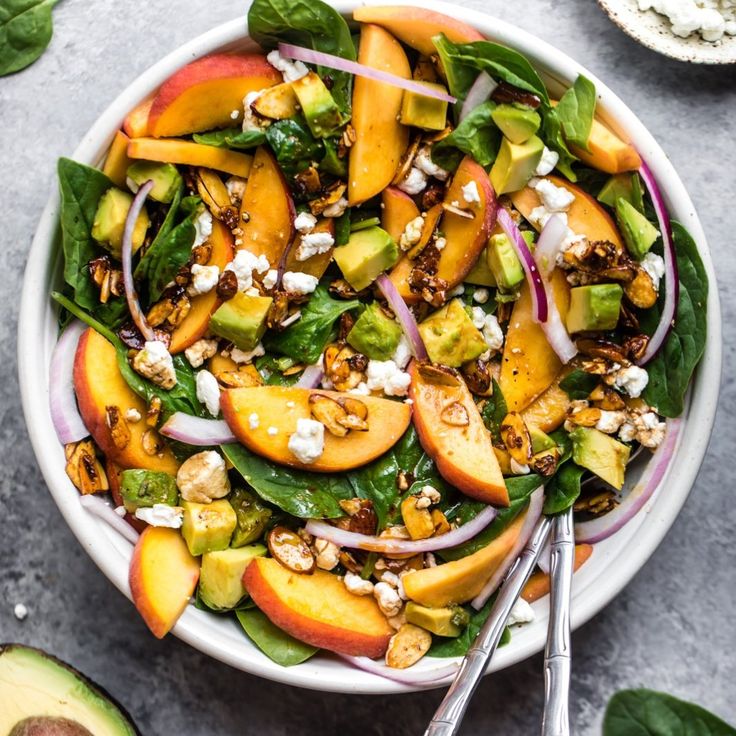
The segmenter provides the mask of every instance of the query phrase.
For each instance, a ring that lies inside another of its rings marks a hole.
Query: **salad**
[[[415,7],[359,7],[349,21],[320,1],[254,0],[247,26],[262,53],[216,53],[185,65],[127,116],[99,170],[64,158],[59,161],[64,289],[51,295],[60,307],[61,334],[51,364],[51,413],[82,508],[105,519],[135,545],[129,573],[134,604],[155,636],[163,637],[190,603],[215,615],[234,616],[255,645],[280,665],[294,665],[326,649],[372,672],[413,684],[445,677],[449,667],[411,669],[421,658],[462,656],[490,611],[495,591],[523,549],[539,517],[575,508],[576,568],[640,510],[660,482],[675,446],[689,382],[704,349],[708,282],[696,246],[684,227],[670,220],[655,178],[635,149],[596,118],[596,86],[582,75],[555,100],[528,59],[453,18]],[[548,564],[542,558],[508,624],[522,625],[534,616],[530,603],[549,593]],[[637,483],[626,482],[637,455],[645,468]]]

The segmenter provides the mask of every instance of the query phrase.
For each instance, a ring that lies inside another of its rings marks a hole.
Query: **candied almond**
[[[293,572],[301,574],[309,574],[314,571],[316,562],[312,551],[307,543],[295,532],[283,526],[277,526],[270,531],[267,537],[267,545],[271,554],[280,564]]]

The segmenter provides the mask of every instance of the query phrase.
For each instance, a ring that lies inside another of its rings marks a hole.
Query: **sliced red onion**
[[[533,317],[536,322],[542,323],[546,321],[548,316],[548,302],[544,284],[535,260],[518,227],[508,212],[504,207],[499,207],[497,213],[498,222],[511,242],[521,263],[530,287],[533,309]]]
[[[312,535],[332,542],[341,547],[371,551],[383,554],[417,554],[451,548],[463,543],[474,537],[494,520],[498,512],[493,506],[487,506],[475,517],[456,529],[438,536],[420,540],[404,540],[379,537],[343,530],[322,521],[312,519],[307,522],[305,530]]]
[[[567,225],[565,219],[558,214],[553,214],[547,221],[542,229],[536,244],[534,254],[534,258],[542,276],[549,277],[556,265],[557,257],[559,253],[563,242],[567,234]]]
[[[132,242],[135,225],[147,197],[154,185],[153,180],[147,180],[138,190],[128,211],[125,222],[122,240],[122,248],[121,257],[126,300],[132,319],[147,342],[156,340],[155,334],[142,311],[135,288],[132,265]]]
[[[453,104],[457,101],[455,97],[418,82],[367,66],[354,61],[330,54],[290,44],[279,43],[279,53],[284,57],[330,68],[379,82],[386,83],[422,96],[433,98]]]
[[[419,360],[426,360],[428,355],[419,331],[415,317],[389,277],[384,272],[376,278],[376,284],[392,309],[408,341],[413,356]]]
[[[434,668],[430,670],[426,669],[417,670],[415,666],[405,669],[392,668],[366,657],[360,657],[338,654],[338,656],[358,668],[365,671],[391,680],[409,685],[418,685],[434,683],[455,675],[459,666],[455,663]]]
[[[111,527],[132,544],[136,544],[140,535],[133,527],[121,517],[103,500],[92,495],[83,495],[79,497],[80,505],[88,511],[104,521]]]
[[[160,433],[169,438],[194,446],[209,446],[223,444],[231,444],[238,441],[224,420],[209,419],[190,415],[182,412],[175,412],[160,429]]]
[[[498,84],[487,72],[481,71],[468,91],[467,95],[461,109],[458,122],[462,122],[470,113],[475,108],[488,100]]]
[[[593,544],[608,538],[620,529],[637,514],[652,496],[662,480],[673,456],[681,424],[681,419],[669,419],[667,423],[667,430],[664,440],[654,453],[636,486],[627,493],[619,505],[601,517],[574,525],[576,542]]]
[[[472,607],[479,611],[490,597],[497,589],[510,569],[521,553],[528,542],[534,528],[542,513],[544,502],[544,489],[541,485],[531,495],[529,505],[519,534],[511,550],[501,563],[478,595],[471,602]]]
[[[82,440],[90,434],[83,421],[77,406],[73,383],[73,367],[79,338],[87,328],[81,321],[75,320],[66,327],[53,350],[49,374],[49,398],[52,421],[59,440],[64,445]]]
[[[319,386],[324,373],[324,372],[321,362],[306,366],[295,386],[302,388],[315,388]]]
[[[662,196],[653,174],[646,163],[642,161],[639,173],[650,195],[658,221],[660,233],[663,241],[663,254],[665,270],[665,299],[658,326],[648,343],[647,347],[642,357],[639,361],[639,365],[645,365],[654,357],[663,345],[674,323],[679,296],[679,280],[675,248],[669,216]]]

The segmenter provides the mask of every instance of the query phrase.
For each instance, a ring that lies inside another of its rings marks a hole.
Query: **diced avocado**
[[[292,88],[300,104],[310,130],[315,137],[320,138],[332,135],[343,122],[341,113],[332,95],[320,77],[315,72],[310,72],[299,79],[292,82]]]
[[[271,510],[263,506],[259,499],[249,492],[241,488],[233,489],[228,499],[235,512],[237,521],[235,530],[230,543],[233,548],[241,547],[261,538],[272,514]]]
[[[487,248],[488,265],[495,278],[498,287],[506,291],[514,290],[523,281],[525,277],[522,265],[511,242],[506,234],[501,233],[491,236]],[[530,231],[523,231],[522,236],[531,248],[534,236]]]
[[[184,510],[181,531],[190,551],[193,556],[198,556],[206,552],[227,549],[237,522],[236,513],[226,498],[206,504],[187,501],[181,502]]]
[[[211,332],[234,343],[240,349],[246,351],[253,350],[259,342],[265,331],[267,318],[272,302],[272,297],[253,296],[238,292],[235,296],[220,306],[211,317],[210,324]]]
[[[512,104],[499,104],[491,113],[491,117],[496,125],[507,139],[513,144],[522,144],[538,132],[541,122],[540,115],[532,108],[522,104],[514,103]]]
[[[570,292],[570,304],[566,324],[569,333],[588,331],[610,330],[615,328],[618,322],[623,291],[619,284],[596,284],[572,288]]]
[[[399,119],[402,124],[409,126],[413,126],[427,130],[443,130],[446,126],[448,102],[409,91],[404,91]],[[421,82],[424,86],[438,91],[447,94],[447,90],[443,85],[431,82]]]
[[[624,480],[625,469],[629,459],[630,448],[612,437],[594,428],[577,427],[568,435],[573,444],[573,451],[572,458],[575,463],[589,470],[618,490],[622,488]]]
[[[491,287],[498,286],[495,277],[488,264],[487,248],[484,248],[481,253],[472,269],[467,275],[464,280],[465,282],[477,285]]]
[[[460,299],[454,299],[419,324],[419,331],[431,361],[453,367],[459,367],[464,363],[476,358],[488,349],[488,347],[482,334],[474,325]]]
[[[407,622],[425,629],[439,636],[455,638],[459,636],[469,623],[470,617],[466,610],[459,606],[436,608],[431,608],[420,605],[410,600],[406,605],[405,612]]]
[[[256,557],[266,555],[266,546],[259,544],[241,547],[237,549],[232,548],[204,553],[202,557],[199,584],[199,594],[202,600],[208,607],[218,610],[233,609],[246,594],[242,581],[243,573],[250,562]]]
[[[146,161],[137,161],[127,168],[128,185],[131,190],[137,192],[138,188],[148,180],[153,180],[154,184],[149,194],[150,199],[164,203],[170,203],[182,184],[182,178],[175,166],[169,163],[158,163]]]
[[[659,231],[648,221],[646,217],[624,198],[620,197],[616,202],[616,219],[628,250],[632,257],[641,261],[659,237]]]
[[[548,435],[540,429],[534,426],[529,426],[528,429],[531,439],[532,449],[532,453],[535,454],[554,448],[557,446],[554,440]]]
[[[94,219],[91,233],[93,238],[118,259],[121,255],[123,232],[126,218],[133,199],[132,195],[120,189],[113,187],[105,192],[100,199]],[[132,240],[133,252],[137,251],[145,240],[146,231],[151,223],[144,205],[141,210],[134,227]]]
[[[623,198],[631,204],[640,212],[644,212],[643,198],[640,179],[638,173],[622,173],[612,175],[603,186],[597,197],[598,201],[603,203],[614,209],[619,198]]]
[[[401,328],[395,320],[388,316],[377,302],[372,302],[362,313],[347,336],[347,341],[351,346],[371,359],[382,361],[389,360],[394,353],[399,343],[402,332]]]
[[[346,279],[355,290],[359,291],[369,286],[379,274],[393,266],[399,258],[399,250],[397,244],[387,232],[379,227],[374,226],[351,233],[350,237],[346,245],[338,247],[333,252],[334,259]]]
[[[544,150],[544,143],[535,135],[525,142],[520,144],[513,144],[508,138],[504,137],[501,143],[498,154],[490,173],[491,182],[497,194],[512,192],[522,189],[533,176],[540,161]]]
[[[133,514],[138,507],[151,507],[155,504],[165,504],[173,506],[177,505],[179,498],[175,477],[165,472],[140,469],[128,469],[122,471],[120,491],[126,510]]]

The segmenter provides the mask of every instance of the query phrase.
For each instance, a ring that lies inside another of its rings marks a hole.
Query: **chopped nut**
[[[356,513],[350,516],[347,529],[352,532],[369,535],[371,536],[375,534],[378,522],[377,516],[372,507],[365,507]]]
[[[369,580],[364,580],[358,575],[351,572],[347,572],[343,579],[344,584],[349,593],[361,596],[372,595],[374,591],[374,584]]]
[[[301,574],[309,574],[314,571],[316,562],[312,551],[307,543],[295,532],[283,526],[277,526],[270,531],[267,537],[267,545],[271,554],[280,564],[293,572]]]
[[[657,302],[657,295],[652,278],[643,268],[639,268],[633,280],[624,285],[624,292],[627,298],[638,308],[645,309],[652,307]]]
[[[471,392],[479,396],[490,396],[492,393],[492,376],[488,361],[476,359],[463,364],[461,370],[465,379],[465,382]]]
[[[225,497],[231,489],[226,466],[224,459],[215,451],[210,450],[197,453],[183,462],[177,473],[176,479],[177,485],[184,500],[200,503],[209,503],[213,500]]]
[[[321,196],[308,202],[311,213],[316,216],[322,214],[330,207],[337,204],[343,196],[347,188],[346,184],[338,181],[325,190]]]
[[[391,638],[385,657],[386,664],[391,668],[403,669],[411,666],[417,662],[428,652],[432,642],[431,634],[426,630],[412,624],[404,623]]]
[[[342,437],[348,435],[349,429],[341,424],[337,419],[346,417],[347,413],[343,407],[334,399],[328,396],[317,393],[311,393],[308,400],[311,412],[315,419],[323,423],[328,431],[335,436]]]
[[[625,403],[620,394],[610,387],[604,384],[600,384],[589,394],[589,400],[599,409],[607,411],[618,411],[625,408]]]
[[[605,490],[594,495],[581,497],[573,504],[573,510],[576,512],[584,511],[594,515],[600,515],[613,509],[617,504],[616,495],[613,491]]]
[[[545,477],[551,477],[555,472],[560,459],[560,454],[559,449],[555,447],[540,452],[532,456],[530,463],[531,468],[537,473]]]
[[[649,337],[645,335],[638,335],[634,336],[628,337],[624,340],[623,348],[628,358],[633,362],[638,362],[643,356],[645,352],[649,341]]]
[[[196,184],[198,193],[215,218],[222,221],[232,229],[238,222],[239,214],[233,204],[227,187],[218,174],[210,169],[198,168],[196,172]]]
[[[501,104],[510,103],[519,103],[536,109],[541,103],[541,99],[532,93],[525,91],[506,82],[500,82],[494,89],[491,98],[494,102]]]
[[[154,456],[160,454],[164,448],[163,440],[155,429],[148,429],[143,433],[141,440],[142,447],[145,453],[150,456]]]
[[[576,409],[571,409],[568,414],[569,421],[578,426],[585,427],[595,427],[601,417],[601,410],[595,407],[586,407],[588,408]]]
[[[313,548],[316,554],[316,564],[320,569],[331,570],[335,568],[339,562],[339,556],[340,548],[335,544],[324,539],[316,538],[313,544]]]
[[[382,613],[388,618],[398,615],[402,609],[403,603],[396,589],[386,582],[380,582],[374,585],[373,594]]]
[[[447,424],[453,426],[468,426],[469,422],[469,415],[465,406],[456,400],[443,408],[440,415],[441,420]]]
[[[236,273],[232,270],[223,270],[220,274],[216,290],[217,296],[224,301],[231,299],[238,291],[238,282]]]
[[[583,338],[576,341],[576,346],[581,353],[592,358],[598,358],[615,363],[626,364],[627,361],[624,348],[612,342],[600,339]]]
[[[190,260],[191,265],[201,265],[203,266],[208,264],[211,258],[213,249],[211,243],[207,242],[194,247],[192,250],[192,254]]]
[[[146,424],[151,427],[157,426],[159,420],[162,407],[162,403],[160,398],[154,395],[151,399],[147,409],[146,418]]]
[[[353,573],[360,574],[363,568],[363,566],[357,562],[354,556],[350,553],[344,550],[341,550],[338,556],[339,562],[345,569]]]
[[[442,202],[442,207],[445,211],[459,216],[465,219],[474,219],[475,215],[473,211],[464,209],[453,203]]]
[[[428,362],[420,362],[417,367],[420,375],[426,380],[436,384],[455,387],[460,385],[460,379],[456,371],[448,366],[440,365],[434,365]]]
[[[407,176],[412,167],[413,162],[421,143],[421,133],[414,136],[406,150],[398,166],[397,170],[391,183],[396,186],[400,184]]]
[[[418,506],[420,500],[417,496],[411,495],[402,501],[401,506],[401,515],[407,530],[411,538],[415,540],[429,538],[434,534],[434,525],[429,510],[425,507]]]
[[[125,449],[128,445],[131,438],[131,434],[124,416],[119,407],[115,406],[106,406],[106,423],[110,431],[112,441],[116,448],[120,450]]]
[[[336,343],[328,346],[324,352],[323,361],[325,374],[337,391],[349,391],[365,380],[363,371],[355,370],[351,364],[351,359],[358,354],[349,346]]]
[[[67,444],[64,449],[67,461],[65,470],[67,474],[81,494],[85,495],[109,490],[108,478],[102,465],[96,455],[95,449],[91,439],[79,442]]]
[[[500,436],[512,458],[521,465],[527,465],[532,456],[531,445],[531,438],[527,427],[521,415],[517,412],[509,412],[504,419],[500,427]]]

